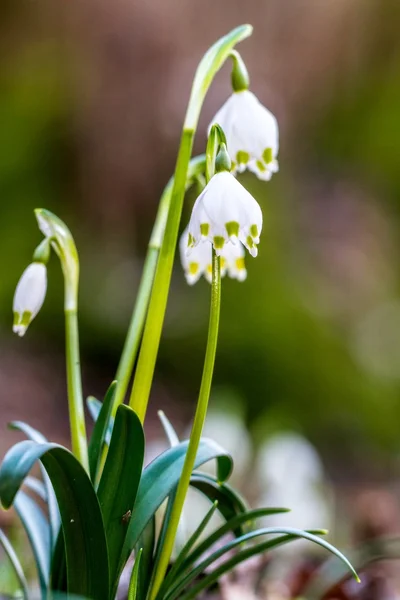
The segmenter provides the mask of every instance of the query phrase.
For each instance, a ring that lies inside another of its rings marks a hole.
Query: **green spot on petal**
[[[213,239],[214,247],[217,249],[222,249],[224,245],[225,241],[224,237],[222,236],[215,236]]]
[[[268,164],[273,161],[273,157],[272,148],[266,148],[263,153],[262,156],[263,159],[266,164]]]
[[[207,237],[209,232],[209,225],[208,223],[204,223],[200,225],[200,231],[202,236]]]
[[[257,225],[253,224],[250,228],[250,234],[253,238],[257,238],[259,236],[258,231]]]
[[[258,168],[261,172],[266,172],[267,168],[266,167],[261,160],[257,160],[256,163],[256,164]]]
[[[239,233],[239,223],[234,221],[232,221],[227,223],[226,223],[225,227],[229,237],[234,236],[238,237]]]
[[[193,247],[194,245],[195,240],[194,239],[191,233],[189,233],[188,236],[188,247]]]
[[[199,263],[191,262],[190,264],[189,262],[189,266],[188,270],[189,274],[194,275],[198,272],[199,267]]]
[[[255,245],[252,237],[249,235],[246,240],[246,242],[249,248],[253,248]]]
[[[244,151],[238,151],[236,155],[237,163],[240,164],[246,164],[249,162],[250,158],[250,154]]]
[[[245,261],[244,257],[240,257],[242,258],[237,258],[235,262],[236,268],[239,270],[244,270],[245,268]]]

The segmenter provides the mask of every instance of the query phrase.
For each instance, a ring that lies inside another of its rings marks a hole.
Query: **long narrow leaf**
[[[14,507],[20,519],[28,537],[32,550],[37,568],[42,597],[45,599],[49,582],[51,556],[50,535],[49,524],[42,511],[33,499],[29,497],[25,492],[19,491],[14,500]]]
[[[0,528],[0,544],[2,545],[5,552],[8,557],[11,564],[14,572],[19,582],[23,596],[24,600],[28,600],[28,585],[24,573],[23,569],[16,553],[12,545],[3,531]]]
[[[146,600],[154,565],[154,554],[156,538],[156,531],[155,518],[154,516],[147,525],[139,540],[135,550],[136,556],[141,550],[141,558],[139,568],[137,586],[137,590],[136,592],[138,600]]]
[[[200,544],[195,548],[185,560],[181,566],[181,570],[184,571],[190,568],[204,553],[209,551],[211,547],[215,545],[222,537],[231,532],[237,531],[242,525],[251,523],[262,517],[289,512],[289,509],[283,508],[262,508],[260,509],[256,509],[239,514],[228,521],[211,534]]]
[[[46,471],[41,463],[40,466],[43,482],[46,492],[46,500],[48,508],[50,527],[50,540],[52,548],[54,548],[61,524],[58,506],[53,487]],[[48,440],[38,431],[29,425],[21,421],[15,421],[10,423],[10,428],[20,431],[29,439],[39,444],[44,443],[48,443]]]
[[[135,561],[134,566],[132,570],[129,586],[128,593],[128,600],[137,600],[138,585],[139,577],[139,568],[141,560],[143,549],[141,548],[138,552]]]
[[[282,534],[290,535],[312,541],[330,551],[343,561],[358,580],[358,576],[351,564],[336,548],[324,540],[310,533],[300,530],[285,527],[281,528],[277,527],[263,528],[241,536],[226,544],[221,548],[217,549],[214,553],[207,557],[199,564],[186,576],[178,582],[170,593],[166,595],[165,600],[171,600],[184,589],[210,565],[222,556],[244,543],[261,536]]]
[[[147,524],[161,504],[177,486],[183,466],[188,445],[188,440],[160,454],[144,471],[140,483],[134,510],[134,518],[131,519],[122,553],[118,572],[120,573],[133,549],[136,545],[140,536]],[[232,468],[232,459],[220,446],[211,440],[203,438],[200,443],[195,463],[195,469],[214,458],[218,460],[218,477],[222,482],[230,475]]]
[[[99,464],[101,458],[103,446],[107,437],[107,443],[109,444],[109,437],[106,433],[112,429],[112,423],[111,419],[112,407],[117,385],[117,381],[113,381],[107,391],[100,409],[95,420],[95,425],[91,436],[88,450],[89,458],[89,466],[91,478],[93,482],[96,480]],[[95,404],[97,408],[97,400],[90,396],[87,400],[87,404],[89,409]]]
[[[65,542],[68,585],[68,592],[96,600],[108,600],[109,582],[108,556],[104,529],[100,507],[95,492],[88,476],[82,466],[68,450],[56,444],[38,444],[32,441],[23,441],[12,447],[6,455],[0,469],[0,498],[5,508],[10,507],[25,478],[36,461],[40,459],[46,469],[55,491],[60,511]]]
[[[113,587],[111,592],[115,594],[118,581],[118,566],[121,553],[131,518],[142,472],[145,445],[143,429],[140,421],[135,412],[127,406],[120,405],[117,411],[109,450],[98,490],[98,496],[103,516],[108,548],[110,575],[110,582]]]
[[[212,502],[218,501],[218,510],[227,521],[236,515],[248,511],[248,506],[246,502],[240,494],[226,483],[221,483],[214,477],[204,473],[196,472],[191,475],[190,485],[204,494]],[[239,528],[234,534],[240,535],[245,532]]]
[[[289,543],[299,538],[293,535],[283,535],[269,541],[263,542],[241,551],[230,559],[225,562],[203,578],[186,592],[179,596],[179,600],[189,600],[193,598],[197,598],[200,593],[208,588],[216,582],[224,575],[230,572],[237,565],[256,555]],[[177,598],[178,594],[174,594],[169,597],[169,600]]]
[[[218,502],[216,500],[192,535],[182,549],[164,581],[160,589],[161,593],[174,581],[190,551],[197,542],[200,537],[209,523],[218,506]]]

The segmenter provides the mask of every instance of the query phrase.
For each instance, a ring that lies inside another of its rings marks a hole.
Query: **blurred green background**
[[[21,417],[54,439],[67,442],[68,430],[63,353],[62,279],[54,257],[49,268],[49,289],[45,305],[23,340],[13,337],[11,307],[15,286],[40,238],[33,215],[34,207],[47,207],[68,223],[75,237],[81,258],[80,324],[85,393],[101,396],[115,374],[159,197],[174,165],[182,121],[195,68],[204,51],[218,37],[243,21],[255,24],[254,35],[240,47],[251,74],[252,89],[279,119],[281,135],[280,172],[267,184],[248,174],[241,179],[262,205],[265,222],[258,259],[247,258],[248,278],[245,284],[224,280],[220,338],[215,375],[215,403],[221,388],[241,399],[243,416],[257,444],[272,432],[287,428],[304,434],[320,451],[327,471],[333,481],[385,482],[399,473],[400,387],[399,204],[400,190],[400,3],[396,0],[263,0],[190,3],[157,1],[141,2],[90,0],[78,2],[8,0],[0,6],[0,309],[1,455],[16,437],[5,430],[7,421]],[[148,435],[161,435],[154,413],[162,408],[181,431],[191,418],[199,385],[207,331],[209,287],[204,280],[189,289],[177,259],[151,402]],[[207,97],[196,140],[196,153],[204,152],[206,125],[229,93],[229,69],[220,72]],[[182,227],[186,224],[194,197],[189,193]]]

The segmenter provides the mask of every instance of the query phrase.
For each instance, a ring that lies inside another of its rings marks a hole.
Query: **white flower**
[[[47,274],[46,267],[43,263],[33,262],[24,271],[17,285],[14,296],[13,305],[14,320],[13,331],[22,337],[25,333],[29,325],[42,307],[45,298],[47,287]]]
[[[262,213],[259,205],[253,197],[235,178],[229,171],[222,171],[215,174],[195,202],[189,224],[189,236],[187,253],[189,257],[196,246],[202,241],[208,239],[214,246],[217,255],[221,255],[225,243],[229,241],[236,245],[238,239],[247,247],[251,255],[255,257],[258,253],[257,246],[262,227]]]
[[[253,93],[247,90],[242,90],[233,93],[217,113],[211,122],[210,127],[214,124],[220,124],[225,134],[227,142],[227,148],[233,164],[233,172],[242,172],[247,168],[256,174],[260,179],[269,180],[273,174],[279,170],[277,158],[279,147],[279,133],[277,121],[273,114],[261,104]]]
[[[187,227],[181,236],[179,245],[181,261],[185,274],[188,285],[192,285],[197,282],[202,274],[210,284],[212,280],[212,243],[208,240],[202,241],[192,249],[189,256],[187,255],[189,234]],[[245,251],[242,243],[238,242],[234,244],[230,241],[226,243],[221,251],[220,267],[222,277],[228,274],[229,277],[243,282],[247,276],[247,271],[245,265]]]

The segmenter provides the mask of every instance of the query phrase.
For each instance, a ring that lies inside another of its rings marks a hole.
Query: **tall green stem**
[[[175,251],[184,196],[186,178],[195,132],[204,98],[215,75],[229,56],[231,51],[236,44],[250,35],[253,28],[247,24],[237,28],[219,40],[207,51],[199,65],[194,80],[185,119],[175,171],[175,175],[170,208],[167,219],[164,238],[156,271],[137,368],[130,400],[130,405],[143,422],[145,418],[166,307]]]
[[[172,191],[174,183],[174,177],[172,177],[165,188],[161,197],[144,264],[143,272],[125,342],[116,375],[117,385],[114,400],[113,413],[124,400],[137,355],[144,326],[159,255],[164,236],[165,228],[171,202]],[[201,155],[190,160],[185,184],[185,188],[189,187],[197,176],[205,172],[205,156]]]
[[[143,423],[145,417],[155,364],[166,307],[176,245],[185,189],[187,171],[192,149],[194,130],[184,130],[182,136],[175,172],[175,176],[170,207],[153,286],[137,369],[130,400],[130,405]]]
[[[172,552],[176,534],[184,503],[190,482],[190,478],[193,470],[200,440],[206,416],[211,387],[217,344],[219,324],[221,293],[220,261],[213,250],[213,262],[210,315],[206,353],[201,384],[197,406],[187,452],[181,476],[179,481],[166,535],[164,541],[151,590],[149,600],[155,600],[165,575]]]
[[[71,434],[72,451],[87,471],[89,470],[86,432],[83,403],[82,387],[80,365],[79,338],[77,314],[76,310],[65,309],[66,331],[66,355],[67,381],[69,404],[69,410]]]

